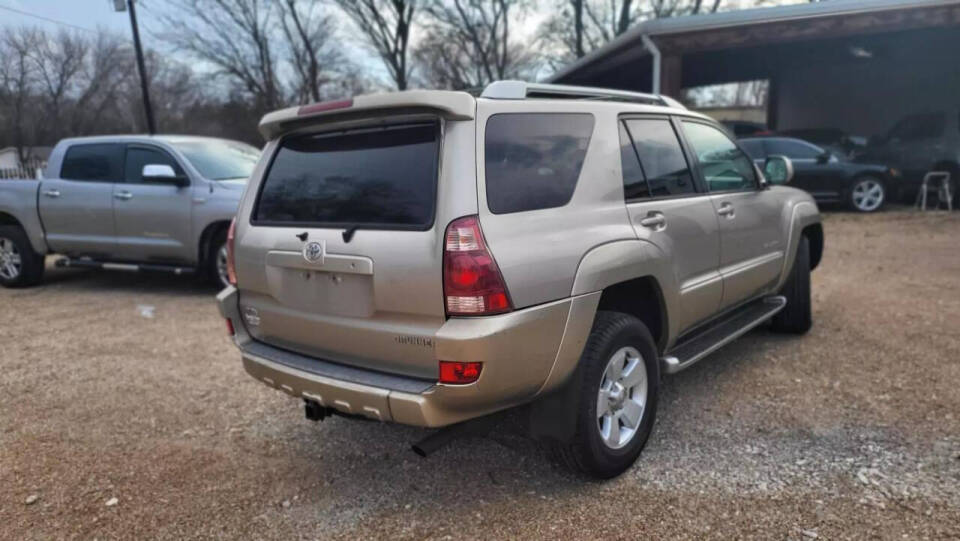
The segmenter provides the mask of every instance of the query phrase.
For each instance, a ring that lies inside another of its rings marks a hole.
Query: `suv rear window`
[[[421,123],[288,137],[281,142],[264,180],[254,214],[253,223],[268,225],[296,224],[322,226],[366,225],[386,229],[427,229],[433,222],[439,155],[439,123]]]
[[[485,133],[485,168],[487,203],[491,213],[503,214],[564,206],[570,201],[576,185],[593,130],[594,120],[592,114],[576,113],[505,113],[491,116],[487,122]]]

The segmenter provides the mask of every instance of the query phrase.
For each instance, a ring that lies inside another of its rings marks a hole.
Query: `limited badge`
[[[325,245],[325,241],[318,242],[314,241],[315,242],[310,242],[304,245],[302,252],[302,254],[305,260],[311,263],[318,263],[322,265],[324,261],[326,250]]]

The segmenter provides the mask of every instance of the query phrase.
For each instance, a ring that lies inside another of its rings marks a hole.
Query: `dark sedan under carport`
[[[809,192],[818,202],[845,204],[858,211],[871,212],[878,210],[895,194],[900,192],[899,184],[901,179],[900,172],[885,165],[853,162],[845,157],[803,140],[785,137],[751,137],[739,139],[742,148],[762,167],[767,156],[780,155],[790,158],[794,166],[794,178],[791,185]]]

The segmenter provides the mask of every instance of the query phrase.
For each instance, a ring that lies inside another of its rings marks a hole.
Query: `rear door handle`
[[[133,198],[133,194],[131,192],[125,191],[123,192],[119,192],[114,194],[114,198],[120,200],[129,200]]]
[[[721,204],[719,209],[717,211],[718,215],[725,216],[729,218],[733,218],[735,214],[735,210],[732,204],[726,202]]]
[[[639,221],[640,225],[657,231],[663,230],[666,226],[666,219],[663,213],[656,211],[651,211],[647,216]]]
[[[54,198],[58,198],[61,194],[59,190],[52,189],[48,189],[43,192],[43,194],[47,197]]]

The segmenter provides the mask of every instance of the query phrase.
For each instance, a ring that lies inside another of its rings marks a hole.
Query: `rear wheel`
[[[230,285],[227,270],[227,246],[226,242],[227,234],[227,230],[221,230],[214,234],[211,240],[207,257],[207,266],[206,273],[211,284],[221,289]]]
[[[635,317],[617,312],[599,311],[580,362],[580,406],[577,414],[575,436],[568,442],[555,444],[557,454],[568,467],[595,478],[606,479],[620,474],[634,463],[644,447],[652,429],[657,405],[659,382],[659,359],[653,339],[645,325]]]
[[[7,287],[24,287],[38,284],[42,280],[44,269],[44,259],[43,255],[35,253],[25,233],[19,226],[0,226],[0,285]]]
[[[812,326],[811,294],[810,277],[810,250],[809,241],[806,236],[801,236],[795,260],[790,274],[780,293],[787,299],[787,305],[771,319],[773,331],[797,334],[806,333]]]
[[[873,212],[881,208],[885,201],[886,197],[886,190],[882,181],[874,177],[860,177],[855,180],[851,189],[850,198],[850,203],[853,209],[860,212]]]

